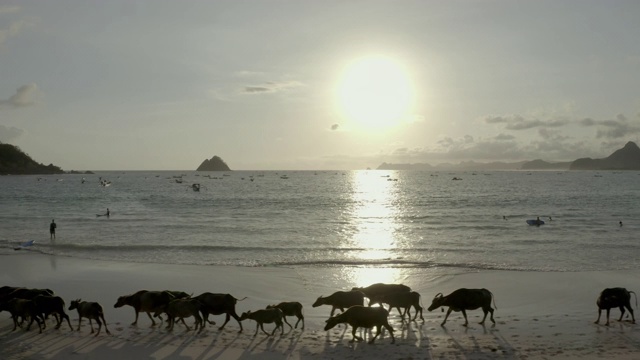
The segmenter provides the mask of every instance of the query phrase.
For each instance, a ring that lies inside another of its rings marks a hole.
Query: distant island
[[[210,159],[205,159],[201,164],[195,171],[232,171],[229,167],[219,156],[214,156]]]
[[[622,148],[616,151],[609,156],[601,159],[581,158],[573,161],[563,162],[549,162],[539,159],[531,161],[512,162],[512,163],[503,162],[481,163],[470,161],[457,164],[452,164],[446,163],[433,166],[426,163],[402,164],[394,164],[384,163],[377,167],[378,170],[436,170],[443,171],[466,170],[470,171],[491,170],[640,170],[640,149],[635,143],[630,141]]]
[[[0,143],[0,175],[36,175],[59,174],[65,173],[61,168],[52,164],[45,165],[38,163],[16,146],[9,144]]]

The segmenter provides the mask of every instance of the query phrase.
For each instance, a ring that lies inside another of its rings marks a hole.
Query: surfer
[[[56,222],[55,224],[54,219],[52,219],[52,221],[50,225],[50,239],[55,239],[55,231],[57,227]]]

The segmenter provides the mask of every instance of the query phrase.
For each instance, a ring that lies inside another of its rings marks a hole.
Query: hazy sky
[[[538,1],[240,1],[99,1],[1,1],[0,9],[0,141],[17,145],[39,162],[61,166],[65,170],[105,169],[144,170],[194,169],[205,159],[218,154],[233,169],[360,169],[386,163],[514,160],[572,160],[582,156],[605,157],[628,141],[639,141],[640,129],[640,1]]]

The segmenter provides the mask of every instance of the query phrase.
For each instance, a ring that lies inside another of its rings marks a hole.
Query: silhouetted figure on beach
[[[504,221],[505,220],[508,220],[506,216],[503,216]]]
[[[110,213],[109,208],[107,208],[106,215],[108,218],[110,215]]]
[[[55,239],[55,231],[57,227],[56,222],[55,224],[54,219],[52,219],[52,221],[50,225],[50,239]]]
[[[623,225],[622,221],[620,221],[619,224],[620,227],[624,226]]]
[[[552,217],[550,215],[548,219],[550,220],[548,221],[552,221]]]

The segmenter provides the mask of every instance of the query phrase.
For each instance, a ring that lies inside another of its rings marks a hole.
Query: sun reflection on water
[[[376,263],[391,259],[397,256],[395,252],[396,244],[394,233],[399,225],[395,220],[399,215],[399,211],[396,205],[398,190],[397,173],[393,171],[355,171],[352,178],[352,194],[353,200],[352,221],[356,230],[345,246],[361,250],[355,253],[358,260],[372,263],[365,268],[354,268],[348,270],[350,279],[353,283],[365,286],[372,283],[383,282],[396,282],[400,272],[391,267],[385,266],[381,269]]]

